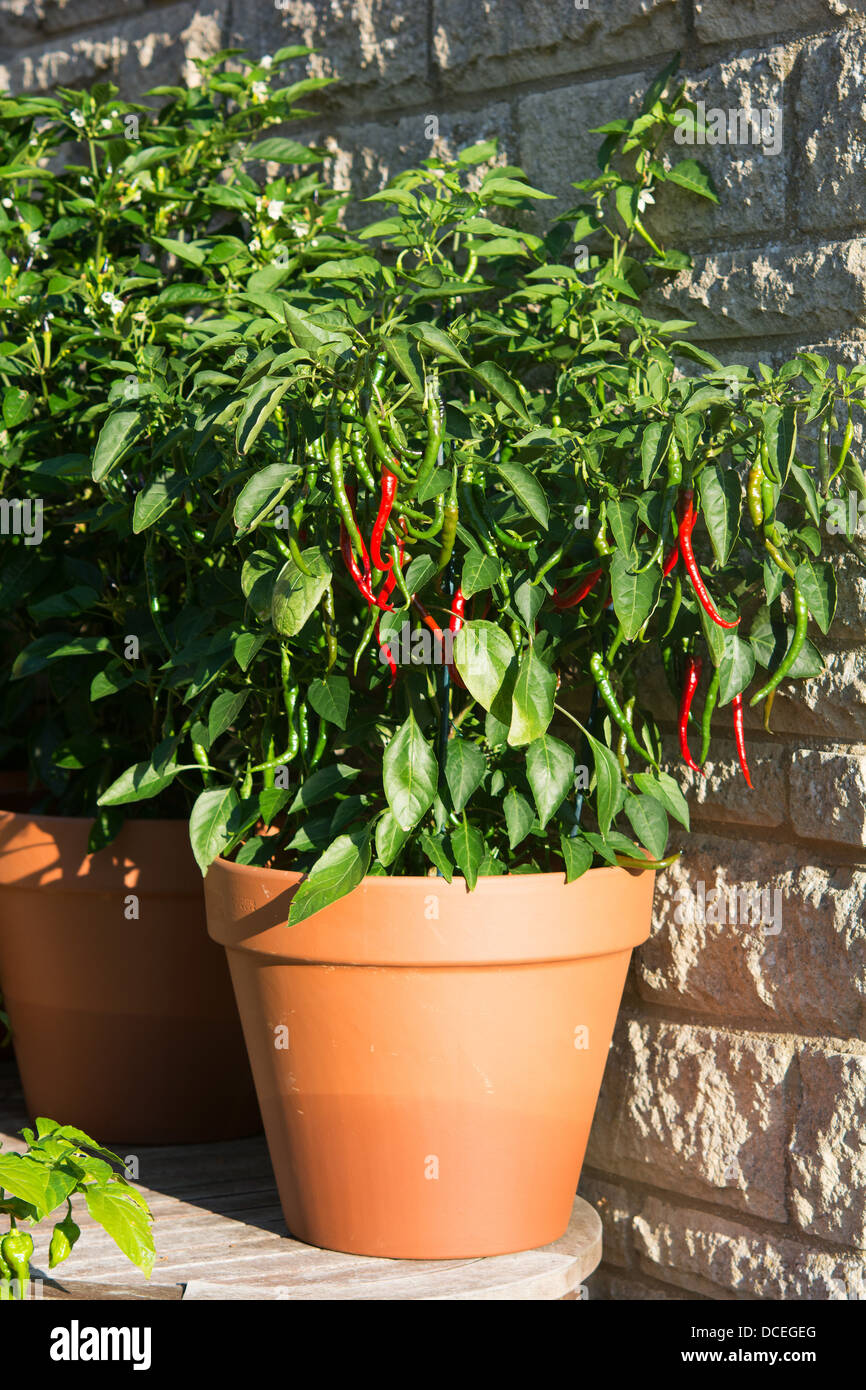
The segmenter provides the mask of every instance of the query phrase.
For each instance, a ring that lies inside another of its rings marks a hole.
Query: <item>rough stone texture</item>
[[[696,322],[696,336],[712,341],[753,336],[765,339],[777,335],[814,336],[816,331],[840,331],[860,324],[866,307],[866,240],[856,239],[790,248],[775,242],[695,257],[694,271],[678,274],[659,294],[659,308],[679,313]]]
[[[847,366],[866,357],[866,82],[866,0],[534,0],[264,0],[256,5],[220,0],[0,0],[0,89],[41,89],[111,77],[131,101],[156,84],[196,79],[192,58],[235,44],[257,57],[290,43],[316,46],[311,70],[340,79],[320,97],[309,137],[330,146],[333,182],[367,194],[410,163],[495,134],[501,163],[522,163],[533,180],[561,198],[554,213],[580,201],[571,183],[594,172],[598,141],[588,128],[637,108],[650,79],[678,49],[693,97],[722,110],[782,108],[782,151],[775,156],[750,143],[668,147],[662,158],[702,157],[719,187],[721,203],[697,202],[669,184],[647,217],[666,244],[691,252],[696,265],[657,296],[658,308],[696,319],[705,343],[726,360],[779,365],[807,346]],[[597,1203],[605,1225],[606,1261],[590,1282],[590,1299],[866,1298],[866,1149],[864,1145],[866,1006],[866,575],[852,560],[838,557],[839,606],[821,677],[780,689],[769,738],[756,711],[746,713],[754,794],[744,786],[735,764],[728,708],[717,713],[707,779],[691,779],[694,833],[681,860],[659,880],[652,937],[637,954],[593,1132],[583,1189]],[[781,932],[770,935],[756,922],[699,921],[692,910],[699,883],[726,890],[781,892]],[[649,664],[641,694],[672,734],[677,712],[659,667]],[[865,452],[859,424],[854,451]]]
[[[791,772],[791,819],[797,833],[805,837],[838,841],[849,845],[862,846],[866,841],[866,759],[859,755],[803,748],[794,756]]]
[[[709,1199],[722,1195],[726,1205],[780,1221],[785,1220],[785,1160],[787,1112],[786,1078],[795,1049],[791,1040],[757,1034],[746,1036],[707,1027],[659,1022],[623,1014],[618,1024],[586,1159],[594,1167],[628,1178]]]
[[[806,30],[836,26],[842,17],[856,17],[864,12],[862,0],[852,4],[841,0],[694,0],[695,31],[698,39],[705,43],[728,42],[781,31]]]
[[[800,1056],[802,1096],[791,1145],[792,1189],[792,1215],[802,1230],[842,1245],[866,1248],[866,1055],[829,1054],[811,1047]]]
[[[361,108],[369,111],[415,104],[430,98],[432,87],[428,80],[428,0],[281,0],[280,8],[270,4],[233,6],[231,28],[231,43],[248,47],[257,56],[288,44],[303,43],[318,50],[309,63],[312,74],[340,79],[330,99],[333,108],[348,107],[355,116]]]
[[[55,85],[80,86],[105,78],[115,81],[125,98],[134,99],[151,87],[175,81],[179,76],[193,83],[197,78],[192,59],[217,51],[221,45],[227,0],[214,0],[209,4],[181,3],[114,20],[91,31],[79,32],[37,48],[26,49],[5,59],[0,53],[0,89],[21,90],[45,90]]]
[[[866,1297],[866,1260],[805,1248],[779,1234],[770,1236],[733,1220],[649,1198],[634,1221],[635,1242],[643,1271],[655,1278],[669,1278],[682,1287],[705,1291],[711,1285],[744,1297],[771,1300],[860,1300]]]
[[[520,137],[519,151],[520,161],[532,181],[561,200],[557,213],[584,201],[584,196],[571,185],[597,173],[596,154],[601,136],[589,134],[588,127],[602,124],[618,115],[639,110],[641,94],[649,82],[650,73],[639,76],[633,75],[535,93],[520,99],[517,105]],[[587,120],[587,111],[593,112],[592,120]]]
[[[692,76],[689,91],[695,102],[704,101],[706,111],[716,110],[749,112],[753,121],[726,119],[725,141],[715,144],[669,143],[666,162],[695,157],[705,164],[723,195],[718,205],[694,197],[671,185],[661,193],[658,208],[648,220],[650,229],[673,247],[694,245],[693,239],[764,232],[777,235],[786,215],[787,178],[786,149],[793,132],[787,131],[784,117],[787,83],[797,57],[796,45],[746,53]]]
[[[723,1016],[754,1021],[758,1026],[797,1033],[813,1031],[835,1037],[861,1037],[866,1019],[866,871],[849,866],[826,868],[803,863],[803,855],[779,845],[737,843],[694,835],[680,859],[660,878],[655,895],[653,929],[650,940],[635,953],[635,978],[640,996],[649,1002],[694,1011],[710,1018]],[[761,894],[764,922],[756,922],[755,894]]]
[[[556,75],[594,68],[599,64],[642,62],[647,52],[662,53],[683,47],[685,36],[681,6],[674,0],[607,0],[601,5],[589,0],[580,7],[574,0],[476,0],[472,5],[463,0],[433,0],[433,52],[446,88],[464,90],[467,83],[485,87],[527,82]]]

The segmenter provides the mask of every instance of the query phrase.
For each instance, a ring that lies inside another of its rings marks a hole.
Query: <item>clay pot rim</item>
[[[473,894],[483,888],[487,891],[495,891],[491,885],[524,880],[540,884],[558,884],[564,888],[574,887],[591,873],[594,877],[601,874],[636,877],[657,871],[649,867],[645,869],[628,868],[623,866],[603,865],[590,869],[571,883],[566,883],[564,871],[548,871],[509,873],[479,876]],[[464,888],[466,879],[456,873],[450,883],[445,878],[434,875],[366,874],[358,886],[382,885],[384,891],[397,891],[400,885],[420,885],[433,883],[447,891]],[[233,873],[250,874],[260,877],[264,874],[280,876],[285,882],[285,887],[293,887],[306,876],[300,871],[236,863],[218,856],[210,867],[218,866]]]

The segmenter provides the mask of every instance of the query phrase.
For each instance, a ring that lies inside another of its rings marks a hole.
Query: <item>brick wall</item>
[[[582,1188],[605,1218],[606,1261],[591,1283],[592,1298],[866,1299],[866,926],[866,657],[863,647],[866,579],[840,564],[840,621],[829,649],[827,674],[775,705],[773,739],[751,723],[754,794],[739,783],[723,717],[711,761],[720,774],[695,788],[694,833],[679,864],[658,885],[653,937],[635,960],[608,1068]],[[570,199],[570,182],[591,171],[597,139],[586,128],[621,113],[675,49],[708,108],[777,107],[783,116],[781,150],[723,144],[697,151],[710,164],[723,195],[720,208],[667,197],[654,223],[669,241],[695,254],[695,271],[672,284],[665,299],[698,321],[701,338],[723,358],[778,363],[806,344],[847,362],[862,355],[866,315],[866,180],[863,110],[866,33],[862,0],[586,0],[345,0],[215,1],[205,4],[107,0],[0,0],[0,86],[35,88],[111,75],[129,98],[187,72],[188,58],[233,42],[259,55],[287,42],[314,42],[318,70],[340,76],[315,131],[332,146],[334,180],[370,192],[395,170],[431,152],[431,134],[444,149],[497,134],[508,162],[523,164],[535,182]],[[781,920],[755,926],[722,924],[710,906],[715,888],[780,893]],[[697,911],[702,883],[708,910]]]

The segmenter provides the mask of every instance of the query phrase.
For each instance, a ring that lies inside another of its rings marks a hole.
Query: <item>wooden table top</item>
[[[47,1278],[42,1296],[55,1299],[316,1300],[556,1300],[572,1297],[601,1259],[601,1221],[595,1209],[576,1197],[567,1233],[553,1244],[522,1253],[475,1259],[416,1261],[363,1257],[318,1249],[291,1239],[286,1233],[264,1137],[219,1143],[137,1147],[138,1184],[153,1212],[157,1258],[150,1282],[134,1268],[89,1216],[80,1197],[72,1205],[83,1234],[68,1261],[48,1275],[47,1248],[51,1227],[47,1221],[44,1235],[35,1231],[34,1267]],[[17,1133],[27,1121],[14,1069],[6,1062],[0,1066],[0,1142],[5,1151],[25,1148]]]

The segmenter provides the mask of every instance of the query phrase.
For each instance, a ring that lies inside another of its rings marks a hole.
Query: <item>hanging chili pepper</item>
[[[378,607],[383,607],[383,601],[387,602],[397,583],[397,567],[402,568],[406,542],[404,534],[400,539],[397,547],[392,546],[389,556],[389,561],[385,579],[377,599]],[[404,519],[401,515],[400,519],[401,525]]]
[[[603,572],[600,567],[591,571],[577,587],[567,594],[558,597],[557,588],[553,589],[553,602],[556,609],[561,611],[576,606],[588,595],[597,583]]]
[[[383,560],[381,553],[381,544],[394,502],[398,481],[397,474],[387,468],[383,468],[381,476],[381,498],[378,512],[371,535],[370,546],[370,554],[373,564],[380,571],[387,571],[392,565],[392,559]]]
[[[457,492],[457,469],[455,465],[452,470],[452,481],[448,499],[445,506],[440,548],[436,562],[437,570],[441,572],[448,564],[453,553],[459,517],[459,510]]]
[[[688,726],[692,701],[700,679],[702,668],[702,658],[689,657],[682,693],[679,714],[679,742],[681,754],[684,761],[689,768],[700,773],[701,769],[692,758],[688,744]]]
[[[466,601],[461,588],[458,586],[452,598],[449,630],[452,636],[452,656],[453,654],[453,639],[463,626],[465,618],[465,607]],[[466,688],[463,681],[452,660],[449,664],[449,670],[451,677],[461,688]]]
[[[692,500],[692,489],[685,489],[681,495],[678,511],[679,531],[679,544],[685,567],[701,607],[718,626],[728,630],[736,628],[740,621],[739,617],[734,621],[729,621],[722,618],[712,601],[697,564],[692,547],[692,532],[697,519],[697,513]]]
[[[680,551],[679,540],[676,540],[664,560],[663,567],[663,577],[667,577],[673,570],[676,566],[680,555]]]
[[[793,599],[795,614],[795,630],[788,650],[776,671],[764,685],[750,700],[750,706],[754,706],[773,692],[792,668],[805,643],[809,613],[808,606],[799,588],[795,583]]]
[[[349,538],[350,548],[354,555],[364,555],[365,549],[354,514],[354,488],[350,491],[344,480],[341,441],[339,433],[334,428],[328,451],[328,464],[333,493],[341,515],[342,523]]]
[[[711,737],[711,720],[717,704],[720,685],[720,668],[715,668],[707,693],[701,720],[702,740],[700,758],[700,764],[705,763],[709,752]]]
[[[653,764],[653,760],[639,742],[632,726],[629,722],[616,697],[601,653],[596,651],[590,658],[590,670],[604,702],[617,725],[625,735],[628,743],[632,750],[647,761]]]
[[[34,1247],[32,1236],[28,1233],[15,1228],[0,1241],[0,1253],[4,1262],[12,1271],[13,1280],[17,1283],[17,1298],[23,1301],[29,1281],[30,1263]]]
[[[357,562],[350,543],[348,533],[342,519],[340,525],[340,547],[342,556],[347,568],[359,591],[371,606],[375,604],[376,600],[372,590],[370,580],[365,576]]]
[[[744,729],[744,716],[742,698],[742,694],[737,694],[732,701],[733,721],[736,747],[740,767],[745,780],[751,790],[752,784],[746,757]]]
[[[380,617],[377,615],[375,623],[375,638],[380,647],[380,652],[385,656],[390,672],[389,689],[393,687],[396,681],[397,675],[397,667],[389,644],[382,645],[380,635]]]
[[[763,525],[764,515],[762,496],[763,468],[759,458],[753,465],[749,473],[747,487],[747,499],[750,516],[755,529],[760,532]]]

